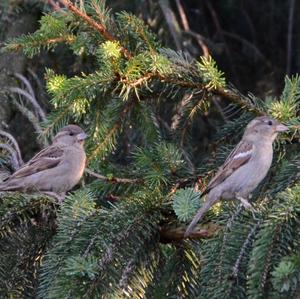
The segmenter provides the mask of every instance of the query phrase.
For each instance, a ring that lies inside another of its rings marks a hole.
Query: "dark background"
[[[116,13],[123,10],[130,11],[142,18],[159,37],[163,47],[169,47],[175,50],[182,51],[197,59],[207,51],[217,62],[220,69],[224,71],[227,82],[231,83],[242,93],[250,92],[263,99],[269,96],[279,96],[282,90],[285,74],[291,75],[298,73],[300,66],[299,50],[300,46],[299,31],[300,25],[298,15],[300,7],[299,1],[291,0],[286,1],[272,0],[223,0],[216,1],[202,0],[198,1],[168,0],[155,1],[151,0],[113,0],[106,3]],[[9,86],[14,86],[18,83],[10,75],[16,72],[24,74],[31,82],[39,99],[46,111],[50,111],[49,98],[45,92],[44,83],[45,67],[52,68],[55,72],[71,76],[87,69],[92,63],[88,58],[74,57],[64,46],[60,46],[50,53],[45,51],[31,59],[26,58],[22,53],[10,54],[0,53],[0,95],[1,99],[0,112],[1,126],[8,129],[13,135],[17,136],[26,158],[39,148],[35,142],[28,142],[30,135],[35,139],[31,125],[20,114],[6,98],[6,92]],[[53,10],[54,0],[39,1],[35,0],[2,0],[0,4],[0,45],[4,45],[10,38],[34,31],[39,27],[38,21],[43,14]],[[33,79],[32,72],[37,76],[38,80]]]

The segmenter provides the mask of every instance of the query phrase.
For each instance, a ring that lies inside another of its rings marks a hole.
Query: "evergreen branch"
[[[147,215],[142,214],[135,218],[127,228],[119,233],[114,237],[113,241],[107,249],[97,264],[97,269],[98,275],[93,279],[86,292],[83,298],[89,298],[93,297],[96,290],[101,283],[103,278],[101,274],[105,269],[114,259],[118,253],[118,248],[130,237],[130,233],[134,231],[137,236],[140,232],[139,230],[145,229],[141,224]],[[146,237],[144,234],[143,238],[143,242],[146,242]]]
[[[114,184],[114,183],[129,184],[143,184],[143,179],[138,179],[122,178],[111,176],[113,177],[109,177],[101,175],[87,168],[84,171],[90,175],[106,182]]]
[[[75,38],[73,35],[69,34],[69,35],[52,38],[44,39],[40,36],[35,40],[36,37],[32,35],[24,36],[26,37],[21,37],[11,41],[10,43],[6,45],[6,49],[10,50],[11,51],[18,51],[24,48],[24,44],[29,49],[49,46],[55,44],[62,42],[64,42],[68,44],[72,44],[75,40]],[[30,54],[28,50],[27,53],[30,57],[38,53],[37,51],[32,53],[34,54]]]
[[[205,225],[202,224],[199,228],[194,230],[192,234],[191,234],[187,237],[184,236],[186,228],[187,227],[172,228],[166,227],[162,227],[160,231],[160,241],[163,243],[169,243],[178,242],[188,238],[189,239],[207,239],[212,237],[216,235],[220,228],[217,224],[213,223],[209,223]]]
[[[64,6],[77,16],[87,22],[90,26],[96,30],[107,40],[121,44],[119,40],[114,37],[103,25],[98,23],[86,14],[81,11],[68,0],[59,0]],[[162,81],[171,84],[189,88],[196,88],[202,90],[206,89],[206,84],[201,83],[197,82],[188,82],[181,80],[172,79],[157,73],[148,73],[133,83],[128,84],[133,87],[135,87],[140,85],[144,82],[156,77]],[[214,94],[220,96],[233,102],[242,107],[245,107],[249,110],[259,115],[263,113],[254,106],[249,104],[245,102],[242,96],[229,89],[219,87],[209,90]],[[121,46],[121,51],[127,59],[132,58],[132,55],[127,48]]]
[[[113,41],[117,42],[117,40],[103,25],[98,23],[86,14],[81,11],[75,6],[74,6],[70,0],[57,0],[61,3],[75,15],[86,22],[87,23],[93,28],[99,32],[106,40]],[[132,56],[130,52],[125,48],[121,46],[121,50],[126,58],[131,58]]]
[[[121,112],[118,119],[115,123],[113,127],[107,133],[103,141],[97,146],[96,147],[88,158],[88,162],[96,156],[106,145],[109,141],[114,135],[121,126],[124,119],[127,113],[133,105],[133,103],[136,101],[134,100],[133,100],[129,102],[128,101],[124,108]]]

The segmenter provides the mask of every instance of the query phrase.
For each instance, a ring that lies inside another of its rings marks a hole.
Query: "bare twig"
[[[35,98],[35,96],[33,96],[28,92],[18,87],[12,87],[8,89],[13,93],[16,93],[23,96],[26,99],[31,103],[34,108],[35,112],[36,110],[37,115],[42,121],[46,121],[46,117],[45,113]]]
[[[186,227],[173,228],[163,227],[160,232],[160,239],[162,243],[168,243],[181,241],[187,238],[190,239],[205,239],[213,237],[218,231],[219,230],[219,226],[217,224],[213,223],[207,223],[209,224],[202,225],[194,230],[191,234],[187,237],[184,236],[186,228]]]
[[[292,39],[293,35],[292,35],[294,20],[294,16],[295,0],[290,0],[289,15],[288,24],[287,43],[287,59],[286,74],[289,75],[290,75],[291,69],[292,51]]]
[[[234,67],[235,64],[232,61],[232,55],[230,50],[226,42],[226,39],[223,33],[223,30],[217,14],[212,4],[212,1],[205,0],[205,3],[210,12],[214,23],[217,31],[219,34],[221,39],[224,44],[224,49],[230,63],[229,64],[235,76],[236,80],[239,80]]]
[[[0,143],[0,148],[1,148],[9,152],[11,156],[11,165],[13,168],[13,170],[16,170],[20,168],[20,166],[19,161],[17,157],[17,153],[12,146],[9,145],[4,143]]]
[[[179,103],[176,114],[173,115],[172,120],[171,127],[172,131],[175,131],[178,127],[183,116],[185,111],[185,107],[188,105],[192,98],[193,98],[194,94],[193,92],[188,92],[183,95],[182,99]]]
[[[35,94],[31,85],[27,78],[21,74],[17,73],[14,73],[14,76],[20,80],[26,87],[28,91],[32,97],[35,97]]]
[[[180,0],[175,0],[176,4],[181,20],[181,22],[185,31],[189,31],[190,29],[190,28],[187,17],[185,13],[184,9],[181,4]]]
[[[22,159],[22,157],[20,149],[18,143],[14,137],[10,134],[9,133],[2,130],[0,130],[0,135],[5,137],[13,144],[15,152],[16,152],[16,156],[18,161],[19,166],[23,165],[24,163]]]
[[[91,176],[95,177],[101,180],[111,183],[131,184],[142,184],[144,180],[140,179],[123,178],[115,177],[107,177],[97,173],[87,168],[86,167],[85,172]]]
[[[272,64],[262,53],[255,45],[244,38],[234,33],[225,31],[226,30],[222,30],[222,32],[224,35],[236,40],[243,44],[250,49],[253,50],[257,57],[268,66],[271,67],[272,65]]]
[[[180,0],[175,0],[176,4],[180,17],[181,21],[184,31],[190,35],[195,38],[198,44],[202,50],[203,54],[203,56],[208,57],[209,55],[209,50],[207,46],[204,41],[205,40],[201,35],[191,31],[189,24],[188,19],[186,15],[183,7],[181,4]]]
[[[169,28],[171,34],[175,43],[176,49],[178,50],[182,50],[181,43],[178,32],[180,32],[180,27],[177,21],[176,17],[173,12],[171,8],[170,9],[170,4],[168,0],[159,0],[158,2],[166,20],[166,22]]]
[[[56,10],[60,10],[60,6],[53,0],[47,0],[47,1],[49,5],[50,6],[54,9],[52,10],[58,11]]]
[[[196,39],[197,42],[201,48],[203,53],[203,56],[207,58],[210,56],[210,52],[208,47],[207,45],[206,38],[199,34],[191,30],[190,30],[183,32],[191,36]]]

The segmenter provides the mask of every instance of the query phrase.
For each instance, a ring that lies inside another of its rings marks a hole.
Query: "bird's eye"
[[[69,133],[70,136],[74,136],[74,133],[72,132]]]
[[[270,126],[274,125],[273,124],[273,123],[270,119],[268,122],[269,127]]]

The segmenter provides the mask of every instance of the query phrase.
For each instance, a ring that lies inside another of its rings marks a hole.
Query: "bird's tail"
[[[215,199],[211,198],[209,198],[204,202],[202,206],[198,211],[189,225],[186,230],[184,236],[187,237],[192,233],[194,229],[198,222],[202,219],[205,214],[218,200],[217,196]]]

